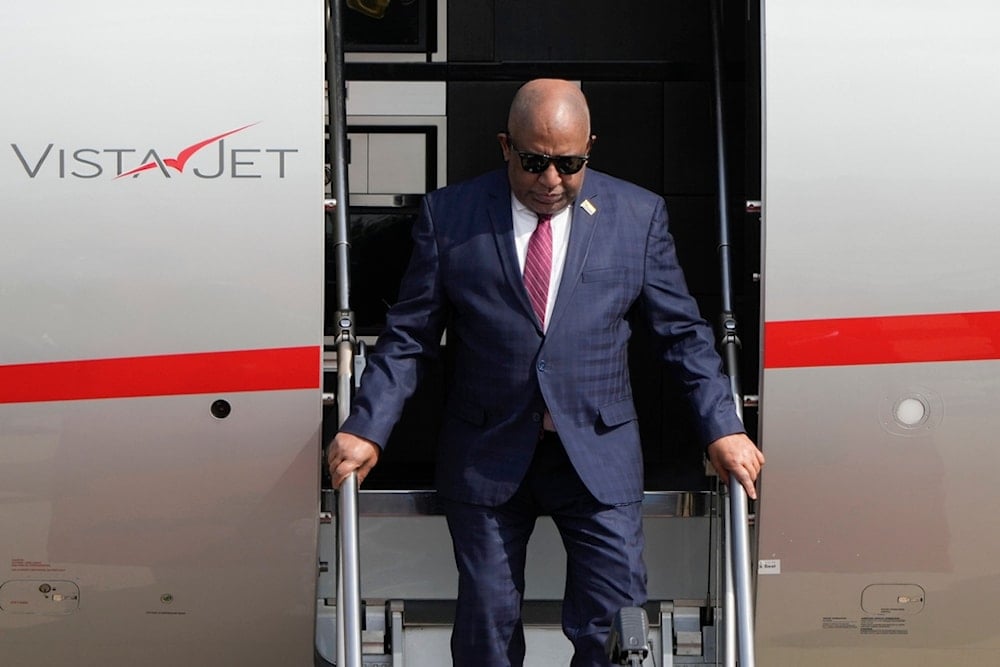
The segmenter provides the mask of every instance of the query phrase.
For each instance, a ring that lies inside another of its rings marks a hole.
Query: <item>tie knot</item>
[[[550,223],[552,215],[548,214],[538,214],[538,224],[541,225]]]

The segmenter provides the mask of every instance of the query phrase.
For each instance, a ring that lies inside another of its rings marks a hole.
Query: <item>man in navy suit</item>
[[[643,491],[642,453],[628,370],[627,349],[635,309],[639,308],[658,343],[659,355],[688,397],[706,453],[723,480],[734,474],[751,496],[764,457],[743,432],[710,330],[688,293],[667,226],[667,213],[661,196],[585,167],[593,141],[588,105],[579,87],[566,81],[542,79],[525,83],[512,101],[507,130],[498,137],[507,168],[426,195],[414,234],[415,248],[395,306],[367,366],[351,414],[331,444],[327,460],[336,486],[355,470],[361,482],[374,465],[424,367],[437,358],[444,329],[455,359],[438,451],[436,481],[451,531],[459,577],[459,596],[452,642],[453,664],[465,667],[522,665],[525,651],[521,616],[526,546],[537,516],[552,515],[568,554],[562,629],[574,646],[573,667],[608,665],[603,647],[613,615],[621,608],[646,602],[646,572],[642,557],[641,503]],[[536,278],[537,250],[529,250],[536,228],[545,233],[544,278]]]

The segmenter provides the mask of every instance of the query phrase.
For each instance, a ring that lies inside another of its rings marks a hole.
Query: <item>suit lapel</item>
[[[490,192],[488,199],[488,212],[494,232],[494,236],[502,269],[514,295],[527,313],[534,315],[534,311],[525,288],[519,265],[514,237],[510,190],[506,188],[497,188]]]
[[[566,308],[578,283],[593,241],[600,214],[598,207],[599,198],[595,191],[587,196],[579,196],[574,205],[566,258],[553,312],[549,325],[549,330],[557,324]],[[589,192],[582,187],[580,193]]]

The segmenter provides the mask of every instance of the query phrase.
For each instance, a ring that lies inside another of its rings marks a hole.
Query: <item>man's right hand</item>
[[[327,457],[329,469],[334,487],[339,489],[344,480],[353,472],[357,472],[358,486],[377,463],[382,450],[376,443],[350,433],[338,432],[330,444]]]

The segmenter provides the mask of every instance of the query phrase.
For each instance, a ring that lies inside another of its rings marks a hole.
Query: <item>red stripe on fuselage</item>
[[[315,389],[320,386],[321,353],[319,346],[160,355],[135,357],[0,365],[0,403],[17,403],[233,392]]]
[[[764,334],[764,367],[768,369],[860,365],[993,360],[1000,359],[1000,312],[972,312],[833,319],[766,322]]]

